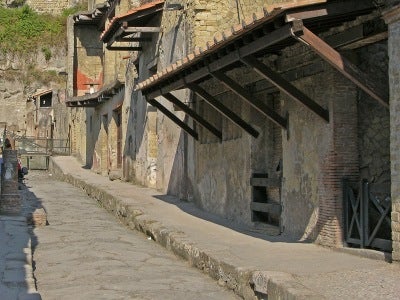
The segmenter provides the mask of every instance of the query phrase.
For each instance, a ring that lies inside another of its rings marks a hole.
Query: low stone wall
[[[17,159],[17,151],[13,150],[4,150],[3,153],[3,164],[1,178],[1,189],[0,210],[0,214],[18,215],[21,210],[21,198],[18,192],[18,182]]]

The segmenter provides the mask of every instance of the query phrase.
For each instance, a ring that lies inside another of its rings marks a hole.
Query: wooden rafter
[[[257,138],[260,133],[256,130],[235,113],[217,100],[200,86],[192,83],[193,84],[187,84],[187,88],[191,89],[194,92],[201,97],[213,107],[223,115],[229,119],[238,126],[254,137]]]
[[[324,41],[305,27],[306,26],[302,26],[302,30],[294,32],[294,37],[295,37],[306,44],[317,53],[320,57],[326,61],[357,86],[385,107],[389,109],[388,92],[379,87],[375,82],[371,80],[358,68]]]
[[[165,98],[178,107],[187,114],[191,117],[199,124],[210,131],[214,135],[221,140],[222,140],[222,132],[215,127],[189,107],[182,102],[180,100],[170,93],[168,93],[163,95],[164,99]]]
[[[225,55],[220,58],[213,61],[206,66],[194,71],[189,72],[184,78],[176,79],[171,83],[163,86],[162,91],[165,93],[185,87],[185,82],[188,83],[196,82],[209,76],[209,72],[217,71],[229,66],[239,61],[240,61],[240,56],[245,56],[253,54],[266,48],[282,41],[292,36],[292,28],[291,24],[287,24],[275,30],[256,40],[255,42],[241,46],[237,51],[234,51]],[[161,95],[159,89],[152,91],[143,90],[143,93],[147,95],[151,98],[154,98]]]
[[[276,86],[279,90],[304,105],[313,112],[320,117],[329,123],[329,112],[294,86],[277,73],[272,70],[267,66],[259,60],[252,56],[242,57],[241,59],[244,63],[255,70],[259,74]]]
[[[182,121],[176,116],[155,99],[148,100],[146,99],[148,103],[155,107],[159,110],[165,115],[172,121],[180,127],[186,132],[192,136],[195,140],[198,140],[198,133],[187,125],[187,124]]]
[[[227,87],[244,100],[251,105],[268,118],[277,125],[284,129],[286,129],[287,124],[287,120],[282,117],[277,113],[268,107],[259,99],[258,99],[236,82],[220,71],[211,73],[213,77],[220,81]]]

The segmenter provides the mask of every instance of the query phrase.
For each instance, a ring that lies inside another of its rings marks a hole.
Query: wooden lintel
[[[163,97],[178,107],[201,125],[207,129],[218,138],[222,141],[222,132],[215,127],[189,107],[182,102],[180,100],[170,93],[166,93],[168,94],[163,94]]]
[[[222,72],[219,71],[211,73],[213,77],[222,82],[222,83],[245,101],[251,105],[260,112],[268,118],[274,123],[284,129],[286,129],[287,121],[277,113],[271,109],[260,100],[258,99],[236,82]]]
[[[276,187],[280,188],[282,184],[282,182],[281,178],[256,178],[254,177],[250,179],[250,185],[253,186],[257,186],[272,187]]]
[[[357,86],[385,107],[389,109],[388,92],[380,87],[374,81],[369,79],[362,71],[324,41],[305,27],[303,25],[303,30],[295,32],[293,36],[305,43],[323,59],[329,63],[343,75],[351,81]]]
[[[180,127],[186,132],[190,135],[196,140],[198,140],[198,133],[187,125],[187,124],[182,121],[176,116],[155,99],[148,100],[146,99],[148,103],[155,107],[159,110],[165,115],[172,121]]]
[[[116,42],[149,42],[153,40],[149,37],[150,38],[144,37],[125,37],[121,36],[115,39]]]
[[[285,80],[282,76],[268,67],[263,63],[254,57],[253,56],[243,57],[242,60],[244,63],[255,70],[259,74],[276,86],[279,90],[304,105],[313,112],[320,117],[329,123],[329,112],[317,103],[302,92],[289,82]]]
[[[187,84],[187,87],[201,97],[208,103],[218,111],[238,126],[254,137],[257,138],[260,133],[256,130],[235,113],[227,107],[217,100],[200,86],[192,83],[193,84]]]
[[[252,211],[255,211],[269,213],[277,215],[280,215],[282,210],[282,208],[280,204],[270,203],[252,202],[251,201],[250,206]]]
[[[142,47],[126,46],[106,46],[107,50],[112,51],[142,51]]]
[[[120,27],[122,28],[124,32],[129,33],[135,33],[139,32],[148,33],[156,33],[160,32],[160,27]]]

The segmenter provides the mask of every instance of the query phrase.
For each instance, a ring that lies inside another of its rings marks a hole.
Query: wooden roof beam
[[[186,87],[190,89],[205,100],[208,103],[218,111],[238,126],[257,139],[259,132],[246,122],[240,117],[216,99],[201,87],[197,84],[189,83]]]
[[[136,33],[140,32],[145,33],[156,33],[160,32],[160,27],[123,27],[125,26],[121,27],[125,33]]]
[[[268,107],[260,100],[255,97],[244,88],[237,83],[222,72],[218,71],[211,73],[212,76],[223,83],[227,87],[237,95],[245,101],[251,105],[261,113],[271,120],[274,123],[284,129],[287,129],[287,120],[282,117],[277,113]]]
[[[142,47],[130,46],[106,46],[107,50],[112,51],[142,51]]]
[[[187,124],[182,121],[176,116],[155,99],[150,99],[149,101],[146,97],[146,101],[150,104],[158,109],[172,121],[180,127],[186,132],[190,135],[196,140],[198,140],[198,133],[187,125]]]
[[[215,127],[189,107],[182,102],[180,100],[170,93],[165,93],[167,94],[163,94],[163,97],[178,107],[187,114],[191,117],[199,124],[208,130],[218,138],[222,141],[222,132]]]
[[[324,41],[304,26],[302,26],[302,30],[296,30],[293,34],[294,37],[307,45],[323,59],[330,64],[343,75],[378,102],[388,109],[389,107],[388,92],[380,87],[373,81],[368,78],[362,71]],[[301,21],[298,21],[298,25],[302,25]]]
[[[329,112],[294,86],[290,82],[286,81],[283,77],[268,67],[263,63],[254,57],[252,56],[242,57],[241,59],[244,63],[255,70],[259,74],[276,86],[280,91],[306,106],[309,109],[327,122],[329,122]]]

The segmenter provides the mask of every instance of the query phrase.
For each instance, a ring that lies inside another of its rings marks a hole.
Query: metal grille
[[[371,248],[386,251],[392,251],[391,230],[391,209],[390,184],[370,184],[365,180],[361,181],[358,185],[346,180],[343,181],[344,203],[344,235],[347,246],[363,248]]]

